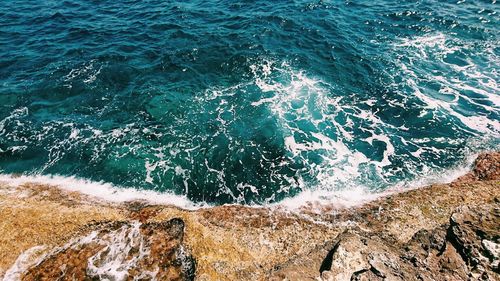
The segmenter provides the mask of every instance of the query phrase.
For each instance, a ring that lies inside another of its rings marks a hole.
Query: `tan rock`
[[[190,211],[171,206],[150,205],[146,202],[134,202],[114,204],[73,192],[68,192],[53,186],[34,184],[11,186],[8,182],[0,183],[0,217],[5,218],[0,221],[0,277],[20,276],[27,280],[59,277],[63,279],[103,278],[108,274],[98,271],[114,260],[123,267],[112,276],[126,278],[155,276],[164,280],[189,280],[194,274],[197,280],[366,280],[456,280],[483,279],[498,280],[498,258],[500,183],[498,179],[498,153],[479,157],[469,181],[459,181],[452,184],[436,185],[390,195],[357,207],[346,209],[326,205],[323,212],[310,211],[318,205],[313,202],[296,213],[282,208],[257,208],[241,206],[223,206]]]

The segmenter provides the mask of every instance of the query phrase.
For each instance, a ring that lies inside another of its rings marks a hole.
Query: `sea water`
[[[0,171],[3,175],[22,174],[26,177],[72,177],[104,184],[82,185],[96,193],[111,186],[144,190],[153,197],[161,193],[178,196],[195,203],[222,204],[226,203],[269,204],[306,194],[314,194],[327,199],[332,192],[343,192],[354,199],[361,191],[375,194],[399,186],[410,186],[442,178],[467,166],[472,156],[484,150],[498,149],[500,142],[500,44],[500,9],[497,1],[394,1],[390,0],[328,1],[270,1],[206,0],[202,1],[128,0],[107,1],[81,0],[52,1],[10,0],[0,5]]]

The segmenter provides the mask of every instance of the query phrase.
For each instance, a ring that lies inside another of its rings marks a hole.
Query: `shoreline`
[[[463,164],[449,169],[437,179],[435,174],[427,175],[420,179],[395,185],[383,190],[375,192],[361,187],[355,187],[347,189],[326,191],[322,190],[305,190],[293,197],[286,198],[278,202],[265,204],[246,204],[238,203],[215,205],[204,202],[193,202],[185,196],[151,190],[143,190],[131,187],[123,187],[105,182],[98,182],[72,176],[50,175],[0,174],[0,184],[15,187],[27,184],[35,184],[52,186],[65,191],[82,193],[95,201],[99,200],[112,203],[124,203],[132,201],[143,201],[149,204],[153,204],[178,207],[187,210],[193,210],[223,206],[242,206],[258,208],[287,208],[291,210],[299,209],[305,205],[312,203],[323,205],[331,205],[336,204],[343,208],[355,207],[389,195],[420,188],[430,185],[448,183],[469,172],[474,160],[479,154],[473,154],[466,158]]]
[[[5,218],[0,227],[0,273],[0,278],[11,278],[13,273],[24,280],[35,280],[40,277],[54,277],[61,273],[54,269],[64,263],[75,274],[112,274],[99,271],[110,265],[96,260],[95,272],[88,269],[88,259],[97,254],[106,256],[108,260],[121,259],[99,251],[106,247],[124,250],[135,247],[123,241],[117,242],[110,236],[121,233],[134,233],[149,243],[147,250],[154,261],[142,262],[144,255],[132,267],[126,258],[120,261],[130,267],[125,271],[114,271],[113,276],[127,274],[131,276],[150,267],[157,268],[156,278],[190,280],[228,280],[314,280],[319,277],[329,281],[328,276],[346,276],[353,268],[364,267],[370,263],[362,253],[349,247],[361,238],[375,241],[368,252],[376,252],[384,247],[383,252],[394,253],[394,257],[404,255],[391,248],[391,243],[401,246],[413,243],[416,234],[423,231],[432,232],[447,224],[457,208],[489,206],[497,209],[500,202],[499,152],[485,154],[489,164],[481,163],[481,155],[472,171],[453,183],[433,185],[392,194],[348,208],[308,205],[294,212],[284,208],[256,207],[228,205],[189,210],[178,207],[147,202],[109,202],[84,194],[47,185],[26,183],[9,187],[0,180],[0,214]],[[349,261],[347,257],[334,259],[341,271],[332,269],[335,263],[323,266],[334,246],[346,242],[346,250],[359,260]],[[403,260],[396,260],[404,277],[412,276],[412,268]],[[494,266],[488,264],[477,274],[489,274],[495,279]],[[464,273],[458,269],[445,274],[459,280]],[[18,258],[31,249],[33,253],[24,261]],[[159,261],[183,266],[171,266],[164,270]],[[174,254],[167,258],[157,254],[169,250]],[[384,275],[397,274],[385,267]],[[494,217],[493,226],[500,227],[500,222]],[[95,240],[88,238],[89,233],[95,233]],[[366,272],[374,275],[371,264]],[[171,244],[167,245],[157,242],[166,240]],[[68,245],[69,241],[76,240],[76,244]],[[499,260],[493,256],[491,264]],[[487,240],[496,245],[500,242]],[[479,270],[470,268],[470,273]],[[85,242],[82,237],[91,240]],[[17,268],[13,266],[17,259]]]

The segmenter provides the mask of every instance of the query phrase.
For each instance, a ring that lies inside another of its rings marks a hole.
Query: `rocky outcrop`
[[[463,207],[456,210],[451,216],[448,224],[430,230],[419,230],[407,243],[400,243],[395,239],[357,228],[350,228],[338,236],[333,247],[325,258],[320,268],[321,275],[323,280],[468,280],[497,280],[499,272],[500,226],[500,203],[475,208]]]
[[[390,195],[353,208],[340,208],[336,206],[306,207],[294,212],[279,207],[265,208],[238,206],[224,206],[188,211],[171,206],[153,205],[143,202],[111,203],[77,193],[65,191],[56,187],[36,184],[11,185],[7,182],[0,183],[0,217],[9,219],[0,220],[0,279],[10,280],[184,280],[499,280],[500,226],[500,186],[498,153],[479,156],[471,173],[450,184],[431,186]]]
[[[318,280],[318,275],[323,280],[457,280],[499,280],[500,218],[500,205],[498,201],[484,206],[466,207],[459,207],[450,215],[449,222],[440,226],[430,229],[422,229],[418,231],[407,241],[402,241],[384,232],[360,228],[358,224],[348,227],[334,239],[303,257],[299,257],[269,275],[269,280]],[[318,259],[322,258],[321,263],[311,263],[311,259]],[[300,268],[308,268],[307,272],[301,272]]]
[[[472,208],[465,205],[452,214],[447,232],[447,236],[449,244],[453,245],[464,261],[473,276],[478,276],[485,280],[496,275],[491,272],[500,273],[499,263],[500,259],[500,204],[497,197],[496,204],[476,207]]]
[[[97,228],[86,235],[72,239],[64,245],[56,248],[39,258],[35,265],[22,272],[15,271],[7,272],[6,279],[39,280],[123,280],[127,279],[138,280],[194,280],[195,266],[195,261],[183,244],[184,228],[183,220],[176,218],[160,223],[139,223],[115,222],[93,225],[92,228]]]
[[[489,153],[484,153],[479,155],[474,162],[472,171],[454,181],[453,184],[461,183],[479,181],[500,180],[500,152],[491,152]]]

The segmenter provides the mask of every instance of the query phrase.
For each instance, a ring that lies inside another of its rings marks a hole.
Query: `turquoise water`
[[[172,1],[156,0],[102,1],[84,0],[50,1],[13,0],[3,2],[0,10],[0,172],[70,176],[112,183],[118,186],[169,192],[185,196],[194,202],[223,203],[272,203],[298,194],[304,190],[336,191],[361,187],[375,191],[440,175],[461,165],[470,155],[488,149],[498,149],[500,142],[499,37],[499,5],[493,1],[284,1]]]

